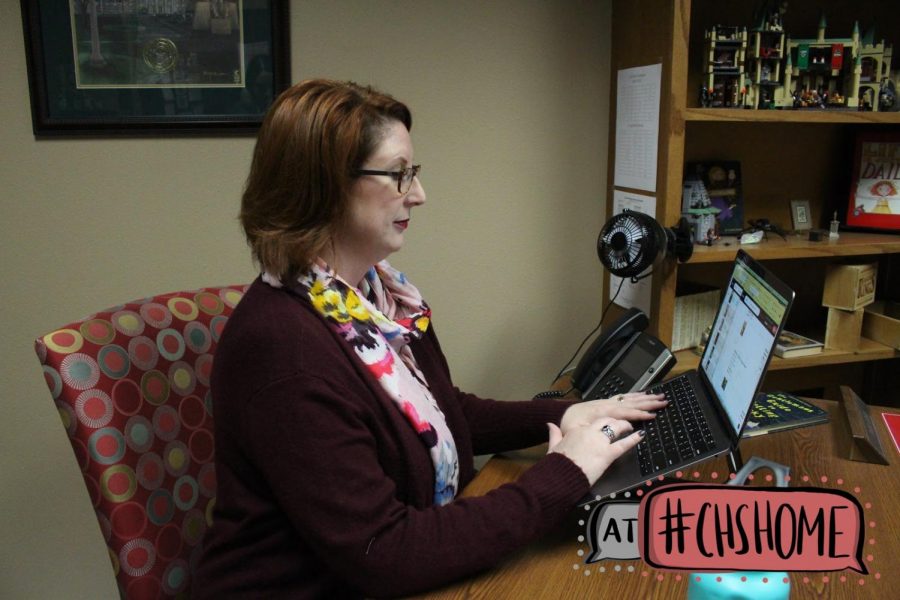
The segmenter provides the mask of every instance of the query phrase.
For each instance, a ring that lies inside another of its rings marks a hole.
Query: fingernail
[[[646,430],[643,429],[638,431],[638,435],[643,438],[646,434]]]

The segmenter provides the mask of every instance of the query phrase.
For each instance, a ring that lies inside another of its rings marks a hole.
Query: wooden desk
[[[896,598],[900,589],[900,473],[900,457],[884,425],[881,412],[898,412],[894,409],[870,406],[870,412],[891,465],[885,466],[847,460],[850,439],[844,414],[836,402],[818,400],[814,403],[830,411],[831,423],[747,439],[740,444],[745,461],[755,455],[791,466],[792,485],[811,485],[848,491],[863,504],[866,524],[864,558],[871,554],[873,560],[865,560],[870,573],[865,576],[849,570],[821,573],[791,573],[791,598]],[[582,522],[590,513],[576,508],[553,534],[525,548],[491,571],[429,594],[427,598],[487,598],[494,599],[575,598],[658,599],[685,598],[688,572],[656,571],[641,561],[603,561],[585,566],[583,557],[589,553],[588,543],[577,539],[586,533]],[[514,480],[534,462],[536,453],[514,456],[497,456],[491,459],[464,493],[467,497],[481,495],[502,484]],[[693,478],[694,471],[685,474],[684,480],[708,482],[727,480],[727,467],[724,459],[716,459],[698,467],[699,478]],[[755,480],[762,485],[774,485],[763,480],[768,471],[761,471]]]

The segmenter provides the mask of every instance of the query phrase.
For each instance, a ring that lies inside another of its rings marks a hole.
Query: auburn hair
[[[313,79],[298,83],[280,94],[267,112],[257,138],[250,170],[243,193],[239,218],[254,258],[261,269],[286,281],[311,263],[322,251],[347,215],[349,194],[356,172],[373,153],[383,137],[386,125],[395,119],[411,130],[411,114],[407,106],[386,94],[352,82]]]

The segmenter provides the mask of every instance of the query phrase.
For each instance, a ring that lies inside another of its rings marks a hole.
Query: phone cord
[[[537,393],[531,398],[533,399],[556,398],[560,398],[564,396],[565,392],[558,390],[548,390]]]

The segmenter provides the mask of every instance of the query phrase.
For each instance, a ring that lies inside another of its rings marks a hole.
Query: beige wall
[[[390,2],[309,0],[291,3],[292,80],[320,75],[371,83],[408,102],[414,113],[413,137],[429,201],[414,213],[406,248],[393,259],[423,291],[435,310],[437,327],[458,384],[468,391],[503,398],[526,398],[545,387],[600,315],[601,270],[594,253],[595,238],[602,220],[606,169],[609,1],[539,0]],[[19,4],[3,1],[0,5],[0,56],[5,57],[0,112],[3,116],[0,153],[0,272],[3,342],[0,351],[3,414],[0,435],[0,596],[10,598],[104,598],[116,595],[108,559],[79,472],[31,348],[34,337],[105,306],[159,292],[250,280],[255,275],[234,217],[253,142],[247,138],[201,139],[33,140]]]

